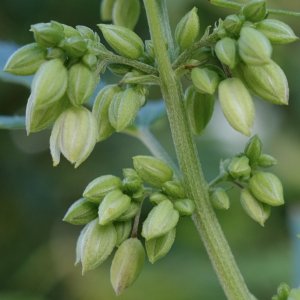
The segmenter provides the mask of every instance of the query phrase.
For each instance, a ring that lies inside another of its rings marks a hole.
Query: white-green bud
[[[102,21],[111,21],[112,19],[112,17],[113,7],[116,1],[117,0],[102,0],[101,3],[100,12],[100,16]]]
[[[65,51],[69,57],[73,58],[77,58],[81,57],[87,52],[87,48],[88,48],[87,42],[83,37],[79,36],[73,36],[64,40],[62,44],[62,47]]]
[[[228,171],[231,176],[236,179],[239,178],[246,178],[250,176],[251,172],[251,168],[249,164],[249,158],[245,156],[240,156],[242,157],[236,157],[232,158],[228,166]]]
[[[168,196],[172,198],[181,199],[182,199],[185,197],[185,193],[184,189],[182,185],[179,181],[177,181],[171,180],[173,181],[168,181],[162,184],[162,191]]]
[[[215,51],[218,58],[223,64],[227,65],[231,69],[232,69],[236,66],[237,62],[237,47],[236,42],[233,38],[225,37],[217,42],[215,46]]]
[[[263,154],[258,158],[257,163],[260,167],[265,167],[263,168],[270,167],[271,167],[277,164],[277,160],[272,156],[267,154]]]
[[[232,15],[227,16],[223,22],[223,25],[227,32],[230,34],[238,35],[239,34],[242,27],[244,21],[244,17],[240,17],[242,16],[236,14],[232,14]]]
[[[228,195],[224,189],[222,188],[216,188],[212,193],[210,197],[210,199],[214,207],[214,208],[222,210],[228,210],[230,207],[230,200]]]
[[[251,0],[243,6],[242,10],[242,14],[245,16],[246,20],[248,20],[252,22],[257,22],[263,20],[266,16],[267,15],[266,0]]]
[[[261,155],[262,149],[262,143],[258,136],[256,135],[254,135],[248,142],[246,146],[245,145],[244,153],[248,158],[250,162],[250,164],[255,164]]]
[[[92,54],[85,54],[82,58],[82,60],[83,64],[89,68],[91,70],[95,71],[97,64],[98,61],[97,56],[96,56]]]
[[[130,219],[129,221],[121,222],[114,222],[114,224],[117,234],[117,238],[116,245],[117,247],[125,241],[130,235],[132,228],[132,223]]]
[[[134,169],[130,168],[125,168],[127,169],[123,169],[123,177],[124,175],[123,184],[123,190],[127,191],[128,192],[133,193],[137,191],[141,188],[142,184],[142,180]]]
[[[195,204],[193,200],[189,199],[182,199],[174,201],[174,208],[179,212],[180,216],[190,216],[194,213],[195,209]]]
[[[76,36],[80,36],[80,34],[74,27],[64,24],[62,24],[65,38],[67,39],[68,38]]]
[[[163,201],[168,200],[170,199],[164,194],[159,192],[154,192],[156,193],[151,194],[149,198],[150,202],[154,204],[158,204]]]
[[[212,95],[215,91],[218,85],[220,80],[218,74],[214,71],[207,68],[197,68],[193,68],[193,69],[191,73],[191,78],[194,86],[198,92]]]
[[[92,42],[95,38],[95,32],[93,30],[86,26],[81,25],[77,25],[76,28],[77,30],[84,39],[92,40]]]
[[[130,204],[129,208],[121,215],[117,218],[117,221],[121,221],[122,222],[130,220],[136,216],[140,209],[140,204],[133,201]]]

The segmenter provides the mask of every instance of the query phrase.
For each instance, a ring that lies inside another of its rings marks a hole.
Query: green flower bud
[[[211,95],[198,93],[192,85],[185,91],[186,109],[189,123],[194,134],[196,135],[200,135],[206,127],[211,119],[213,113],[214,107],[214,102],[215,104],[214,97]]]
[[[282,185],[278,177],[271,173],[265,172],[259,172],[252,176],[249,182],[249,187],[252,193],[258,200],[271,206],[278,206],[284,204],[283,189]]]
[[[76,28],[77,30],[84,39],[89,39],[93,41],[95,37],[95,32],[93,30],[86,26],[81,25],[77,25]]]
[[[300,298],[300,288],[296,288],[298,289],[293,289],[291,290],[289,295],[287,299],[288,300],[299,300]]]
[[[134,167],[138,174],[142,179],[145,182],[156,187],[160,188],[164,182],[171,180],[173,176],[173,170],[163,161],[154,157],[150,156],[137,156],[133,157],[133,163]]]
[[[244,21],[242,17],[235,14],[234,14],[227,16],[223,22],[223,25],[227,32],[230,34],[238,35],[239,34],[242,27]]]
[[[283,71],[275,62],[271,61],[269,64],[258,66],[243,65],[242,68],[243,75],[250,89],[257,95],[263,99],[268,101],[274,104],[281,105],[287,105],[289,98],[289,88],[287,79]]]
[[[113,25],[107,25],[101,24],[98,25],[102,32],[107,43],[119,54],[132,59],[137,59],[143,55],[144,49],[143,41],[141,40],[139,36],[129,29],[121,26]]]
[[[145,190],[143,186],[140,187],[140,188],[131,195],[132,200],[136,202],[141,203],[145,198]]]
[[[124,242],[130,235],[132,228],[132,223],[130,219],[129,221],[123,222],[114,222],[114,224],[117,234],[117,239],[116,246],[118,246]]]
[[[241,192],[240,202],[244,210],[250,218],[257,222],[262,226],[264,226],[265,221],[269,218],[271,210],[270,211],[270,206],[268,206],[256,200],[254,196],[252,195],[248,189],[243,189]]]
[[[281,283],[278,288],[277,291],[278,297],[279,295],[280,300],[283,299],[288,299],[288,297],[290,293],[291,290],[288,284],[284,283]]]
[[[64,33],[64,36],[66,39],[72,37],[76,36],[80,36],[80,34],[74,27],[64,24],[62,24]]]
[[[47,50],[41,47],[37,43],[33,43],[24,46],[19,49],[10,56],[4,67],[4,71],[12,74],[19,75],[31,75],[35,73],[39,68],[46,60],[46,56]]]
[[[79,256],[82,264],[82,272],[83,274],[90,270],[94,269],[101,265],[108,257],[111,253],[116,245],[117,235],[115,228],[113,224],[102,226],[98,224],[98,220],[95,220],[87,224],[84,230],[82,237],[80,237],[80,245],[78,245]]]
[[[63,62],[66,58],[66,55],[64,51],[60,48],[56,47],[52,48],[48,48],[47,54],[46,58],[49,60],[56,59],[61,59]]]
[[[164,257],[170,250],[175,240],[176,234],[176,228],[174,228],[164,235],[160,237],[149,240],[145,242],[145,245],[147,253],[149,260],[152,264],[156,262],[158,260]]]
[[[74,266],[75,264],[75,266],[81,262],[81,257],[83,242],[83,240],[85,233],[87,230],[89,226],[88,225],[87,227],[88,223],[81,231],[79,236],[77,240],[76,247],[76,258]]]
[[[110,271],[110,279],[116,295],[120,295],[127,288],[132,285],[139,275],[143,267],[145,258],[145,252],[142,243],[136,238],[131,238],[124,241],[118,249],[115,254],[112,263]]]
[[[246,64],[253,65],[258,65],[267,64],[271,62],[272,47],[268,39],[259,31],[253,28],[249,27],[243,27],[238,42],[239,55]]]
[[[244,150],[245,155],[247,156],[250,162],[250,164],[255,164],[261,155],[262,147],[262,143],[258,136],[256,135],[254,135],[248,142]]]
[[[174,209],[172,202],[168,200],[165,200],[157,205],[151,210],[143,224],[142,232],[142,236],[147,240],[159,237],[164,235],[168,232],[175,227],[179,219],[179,215],[178,211]]]
[[[66,51],[67,55],[71,57],[72,58],[77,58],[82,56],[86,53],[87,49],[88,46],[86,41],[80,36],[72,36],[72,37],[65,39],[63,42],[62,48]]]
[[[92,54],[85,54],[82,58],[82,62],[91,70],[95,70],[95,69],[97,65],[98,60],[96,56]]]
[[[121,221],[121,222],[130,220],[136,216],[140,209],[140,204],[135,202],[131,202],[129,207],[121,216],[117,218],[117,221]]]
[[[67,93],[71,102],[75,106],[80,106],[88,101],[91,95],[92,95],[99,80],[99,77],[82,63],[77,63],[72,66],[69,70],[68,75],[68,82]]]
[[[126,65],[118,64],[110,64],[108,67],[109,70],[115,75],[119,76],[123,76],[132,70],[132,67]]]
[[[156,193],[151,194],[149,198],[150,202],[154,204],[158,204],[162,202],[162,201],[169,200],[169,199],[166,195],[159,192],[154,192]]]
[[[227,65],[232,69],[236,66],[237,62],[237,53],[236,41],[233,39],[226,37],[217,42],[215,46],[215,51],[218,58],[223,64]]]
[[[265,167],[263,168],[270,167],[271,167],[277,164],[277,160],[272,156],[267,154],[263,154],[258,158],[257,163],[260,167]]]
[[[68,210],[65,215],[63,219],[63,221],[67,222],[74,225],[83,225],[88,223],[96,218],[97,218],[98,214],[96,205],[90,202],[83,198],[81,198],[73,203]]]
[[[124,175],[123,184],[123,190],[124,190],[128,192],[134,192],[138,191],[141,187],[142,185],[142,181],[141,179],[135,170],[130,168],[125,168],[127,169],[123,169],[123,177]]]
[[[76,168],[90,155],[96,143],[97,131],[97,126],[96,121],[90,111],[83,107],[78,108],[74,107],[71,107],[61,114],[60,116],[56,121],[52,130],[50,141],[50,148],[54,166],[58,164],[60,160],[60,152],[72,163],[74,163]]]
[[[58,45],[60,42],[64,37],[64,29],[63,25],[57,22],[53,21],[49,22],[51,23],[40,23],[32,25],[30,30],[33,32],[35,41],[41,46],[44,47],[52,47]]]
[[[243,134],[249,136],[251,133],[251,129],[253,125],[255,112],[253,101],[251,96],[247,89],[241,80],[237,78],[229,78],[222,81],[219,85],[219,98],[222,110],[227,120],[232,127]]]
[[[230,207],[230,200],[226,192],[223,188],[216,188],[212,193],[210,197],[210,199],[215,209],[228,210]]]
[[[184,189],[182,185],[179,181],[175,181],[171,180],[173,181],[168,181],[164,183],[163,182],[162,188],[161,186],[163,192],[168,196],[172,198],[182,199],[185,197],[185,193]]]
[[[139,0],[116,0],[114,6],[113,5],[112,17],[113,23],[116,25],[122,26],[131,29],[133,29],[137,23],[140,15],[140,11],[141,9]]]
[[[96,178],[88,184],[83,193],[83,197],[88,199],[90,201],[99,204],[105,196],[111,191],[120,189],[122,185],[121,179],[118,177],[111,175],[104,175]]]
[[[174,203],[174,208],[179,212],[180,216],[190,216],[194,213],[195,209],[195,205],[193,200],[189,199],[179,199],[181,200],[176,200]]]
[[[248,20],[252,22],[257,22],[263,20],[266,16],[267,15],[266,2],[265,0],[252,0],[245,4],[242,9],[242,13],[245,17]]]
[[[113,7],[116,1],[117,0],[103,0],[101,1],[100,14],[101,20],[106,22],[107,21],[112,21],[112,15]]]
[[[145,42],[145,46],[146,52],[149,56],[150,57],[154,60],[155,58],[155,53],[153,44],[152,40],[146,40]]]
[[[228,171],[230,175],[234,178],[242,178],[240,177],[246,178],[250,176],[251,172],[251,168],[249,165],[249,161],[248,157],[244,156],[240,156],[242,157],[234,157],[231,161],[228,166]]]
[[[175,39],[181,51],[182,51],[191,46],[197,38],[199,34],[200,28],[199,18],[197,14],[198,9],[195,7],[187,13],[180,21],[177,25],[175,31]]]
[[[215,91],[218,85],[220,80],[218,74],[214,71],[211,70],[207,68],[194,68],[191,73],[191,78],[194,86],[198,92],[212,95]]]
[[[100,204],[98,212],[99,220],[99,224],[101,225],[105,225],[117,219],[125,212],[129,209],[131,201],[130,197],[124,194],[119,190],[113,190],[106,195]]]

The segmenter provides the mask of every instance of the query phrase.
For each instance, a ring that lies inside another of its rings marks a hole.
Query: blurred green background
[[[80,196],[87,183],[96,177],[105,174],[120,175],[122,168],[131,166],[132,155],[150,153],[139,141],[121,134],[116,134],[106,141],[98,144],[89,159],[76,171],[64,158],[58,167],[53,168],[48,146],[50,130],[27,137],[24,130],[10,131],[0,130],[0,300],[61,300],[106,300],[115,299],[109,280],[109,261],[100,268],[82,277],[80,267],[74,267],[76,241],[80,228],[63,223],[61,219],[69,205]],[[264,141],[264,151],[278,158],[280,164],[272,170],[283,180],[287,206],[273,209],[264,229],[249,219],[241,209],[236,192],[232,191],[232,208],[227,212],[218,212],[219,218],[240,267],[250,288],[259,299],[270,299],[279,283],[285,281],[295,286],[300,284],[299,264],[300,248],[296,235],[300,230],[300,100],[300,75],[299,43],[274,48],[274,59],[279,62],[286,73],[290,84],[290,105],[286,107],[275,107],[261,101],[256,101],[257,116],[254,133],[258,133]],[[180,221],[175,245],[168,256],[154,265],[146,264],[144,270],[135,284],[120,299],[190,300],[194,299],[219,300],[225,299],[201,242],[190,219]],[[96,24],[100,22],[98,0],[85,1],[81,0],[0,0],[0,33],[1,65],[12,44],[21,45],[32,42],[32,34],[28,31],[30,24],[55,20],[71,25],[87,25],[97,31]],[[212,121],[204,135],[197,139],[205,173],[208,180],[217,174],[219,160],[242,150],[247,139],[230,129],[217,107]],[[198,6],[203,31],[208,26],[230,11],[210,6],[206,0],[190,1],[169,0],[170,16],[173,28],[183,14],[194,6]],[[0,115],[23,115],[29,90],[21,85],[0,81]],[[166,119],[162,119],[152,130],[174,158],[174,153]],[[292,0],[268,2],[271,7],[280,7],[300,11],[300,2]],[[137,32],[145,39],[149,38],[144,11],[137,27]],[[300,35],[300,21],[295,18],[281,18],[293,27],[297,35]],[[108,77],[103,80],[107,82],[113,80]],[[153,93],[152,97],[160,97]]]

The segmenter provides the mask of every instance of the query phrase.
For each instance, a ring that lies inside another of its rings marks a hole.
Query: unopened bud
[[[176,200],[174,203],[174,208],[179,212],[180,216],[190,216],[194,213],[195,209],[195,204],[193,200],[189,199],[179,199],[181,200]]]
[[[179,181],[168,181],[162,184],[162,191],[168,196],[172,198],[181,199],[185,197],[185,193],[184,189],[182,185]]]
[[[251,172],[251,168],[249,165],[249,158],[245,156],[240,156],[242,157],[234,157],[231,161],[228,166],[228,171],[231,176],[236,179],[241,177],[246,178],[250,176]]]
[[[95,69],[97,65],[98,60],[96,56],[92,54],[85,54],[82,58],[82,62],[91,70],[95,70]]]
[[[232,69],[236,66],[237,62],[237,50],[236,41],[233,39],[226,37],[217,42],[215,46],[215,51],[218,58],[223,64],[227,65]]]
[[[263,20],[266,16],[267,15],[266,2],[265,0],[251,0],[243,6],[242,10],[242,14],[244,15],[246,19],[252,22],[257,22]]]
[[[74,27],[64,24],[62,24],[64,32],[64,36],[66,39],[72,37],[76,36],[80,36],[80,34]]]
[[[226,17],[223,23],[223,25],[227,32],[230,34],[238,35],[239,34],[242,27],[244,21],[242,17],[235,14],[233,14]]]
[[[288,299],[289,295],[291,291],[291,289],[287,283],[281,283],[277,289],[277,293],[280,300],[284,299]]]
[[[117,233],[117,237],[116,246],[118,246],[124,242],[129,236],[131,232],[132,228],[132,223],[130,219],[129,221],[123,222],[114,222],[114,225]]]
[[[71,58],[77,58],[82,56],[86,53],[87,49],[87,43],[82,36],[74,36],[64,40],[63,43],[62,47]]]
[[[272,156],[267,154],[263,154],[258,158],[257,163],[260,167],[265,167],[263,168],[270,167],[271,167],[277,164],[277,160]]]
[[[130,168],[125,168],[127,169],[123,169],[123,177],[124,175],[123,184],[123,189],[128,192],[134,192],[138,191],[141,187],[142,185],[142,181],[141,179],[135,170]]]
[[[158,192],[154,192],[156,193],[151,194],[149,198],[150,202],[154,204],[158,204],[163,201],[165,200],[169,200],[169,199],[165,194]]]
[[[255,164],[261,155],[262,147],[262,143],[258,136],[256,135],[249,140],[244,150],[245,155],[247,156],[250,162],[250,164]]]
[[[61,50],[63,49],[56,47],[52,47],[54,48],[48,48],[47,51],[47,58],[48,60],[57,59],[57,58],[62,60],[63,62],[66,58],[66,55],[64,51],[65,50]]]
[[[219,83],[219,77],[217,73],[207,68],[194,68],[191,73],[191,78],[194,86],[198,92],[212,95],[215,91]]]
[[[112,19],[112,15],[113,7],[116,1],[117,0],[102,0],[101,3],[100,12],[101,20],[106,22],[107,21],[111,21]]]
[[[222,210],[228,210],[230,207],[230,200],[227,193],[226,192],[223,188],[216,188],[212,193],[210,197],[210,199],[214,207],[214,208]]]
[[[133,201],[130,204],[129,208],[121,215],[117,218],[117,221],[123,221],[121,222],[127,221],[132,219],[136,216],[140,209],[140,204]]]
[[[84,39],[94,40],[95,36],[95,32],[93,30],[86,26],[81,25],[77,25],[76,28],[77,30]]]

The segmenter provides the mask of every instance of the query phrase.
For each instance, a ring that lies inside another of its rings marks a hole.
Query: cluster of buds
[[[272,300],[295,300],[299,299],[300,295],[300,288],[297,288],[291,289],[288,284],[284,283],[281,283],[278,288],[277,291],[277,295],[272,296]]]
[[[284,204],[283,190],[282,185],[278,177],[271,173],[261,170],[270,167],[276,164],[276,159],[269,155],[262,153],[262,144],[260,140],[257,136],[253,136],[249,141],[244,150],[244,152],[230,159],[227,159],[221,162],[220,174],[218,183],[223,182],[230,182],[238,186],[241,190],[240,201],[243,209],[251,218],[262,226],[270,215],[272,205],[273,206],[279,206]],[[228,209],[230,206],[229,198],[224,188],[219,187],[211,189],[211,201],[215,208],[220,209]]]
[[[139,221],[143,202],[147,197],[154,206],[145,219],[142,226],[141,235],[145,240],[146,252],[150,262],[153,263],[167,254],[170,250],[174,242],[176,233],[176,226],[181,216],[190,216],[194,211],[194,202],[186,198],[184,190],[180,182],[174,178],[172,169],[162,160],[149,156],[134,156],[133,161],[134,168],[123,169],[123,179],[112,175],[103,175],[90,182],[85,189],[81,198],[73,203],[64,217],[64,221],[76,225],[85,225],[81,232],[77,242],[76,253],[76,263],[81,262],[84,273],[97,267],[105,261],[112,252],[115,247],[117,247],[111,266],[111,281],[116,293],[119,294],[134,282],[142,269],[145,256],[145,251],[141,240],[137,238]]]

